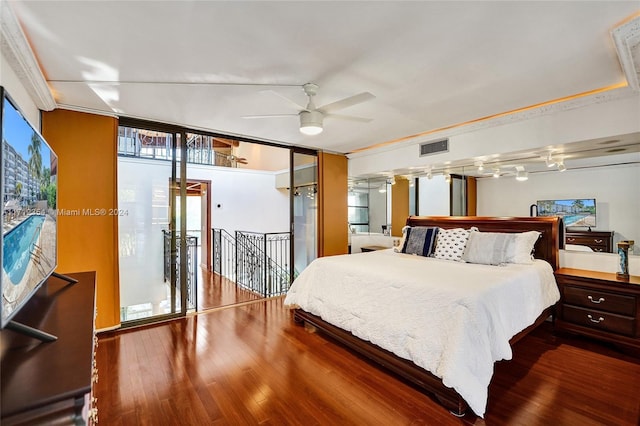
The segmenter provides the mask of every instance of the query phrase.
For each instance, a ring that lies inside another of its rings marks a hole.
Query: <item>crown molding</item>
[[[0,1],[0,48],[3,55],[20,80],[36,105],[40,110],[50,111],[56,108],[56,102],[48,86],[31,48],[12,10],[7,1]]]
[[[407,138],[397,142],[393,141],[347,153],[347,157],[351,159],[392,151],[401,147],[416,145],[422,143],[435,141],[444,138],[450,138],[458,135],[495,127],[526,121],[543,116],[555,114],[599,104],[630,98],[638,97],[638,92],[627,86],[607,90],[600,91],[596,93],[584,96],[578,96],[559,102],[550,102],[540,106],[523,109],[489,118],[452,126],[445,129],[439,129]]]
[[[611,30],[611,33],[621,65],[629,86],[636,91],[640,91],[640,15]]]

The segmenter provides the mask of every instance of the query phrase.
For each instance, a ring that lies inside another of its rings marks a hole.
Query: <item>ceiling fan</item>
[[[238,157],[232,154],[227,158],[233,163],[238,164],[248,164],[248,160],[246,158],[242,157]]]
[[[323,128],[323,121],[324,117],[367,123],[373,120],[372,119],[332,113],[375,98],[374,95],[368,92],[363,92],[316,108],[313,98],[317,93],[319,86],[313,83],[306,83],[302,87],[308,98],[308,105],[305,107],[276,92],[272,92],[286,101],[298,110],[298,114],[286,114],[256,115],[244,116],[241,118],[252,119],[298,116],[300,121],[300,130],[303,134],[310,135],[316,135],[322,132]]]

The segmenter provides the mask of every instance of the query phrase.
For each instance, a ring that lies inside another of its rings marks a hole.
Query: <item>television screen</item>
[[[562,216],[565,227],[596,227],[596,199],[567,199],[565,200],[537,200],[537,210],[538,216]]]
[[[57,235],[56,214],[57,182],[57,157],[42,136],[27,121],[2,87],[0,87],[2,105],[0,110],[1,122],[2,150],[0,156],[2,166],[0,191],[3,205],[2,224],[3,234],[1,254],[2,260],[1,288],[2,292],[1,317],[1,328],[5,326],[54,270],[57,263],[56,239]]]

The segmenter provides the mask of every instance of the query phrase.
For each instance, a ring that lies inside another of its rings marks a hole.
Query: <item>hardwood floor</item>
[[[210,309],[247,302],[247,301],[258,300],[261,296],[252,292],[245,290],[238,286],[233,282],[213,272],[208,271],[204,268],[199,268],[200,274],[198,278],[198,306],[200,311]]]
[[[470,414],[461,419],[455,418],[431,398],[319,334],[309,332],[293,322],[281,299],[272,299],[248,305],[229,308],[143,328],[100,334],[96,357],[100,380],[94,385],[100,425],[401,425],[408,424],[442,425],[638,425],[640,418],[640,360],[586,340],[553,336],[547,323],[518,343],[514,349],[514,360],[496,363],[485,420]]]

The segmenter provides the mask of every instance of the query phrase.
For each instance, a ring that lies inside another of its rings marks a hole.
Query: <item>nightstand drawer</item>
[[[562,307],[564,321],[569,322],[596,329],[604,330],[628,336],[634,336],[635,332],[635,318],[622,316],[591,309],[586,309],[574,306],[564,305]]]
[[[591,309],[595,309],[624,315],[635,316],[636,298],[633,296],[611,293],[594,289],[566,285],[563,290],[563,301],[568,304],[586,307]]]

